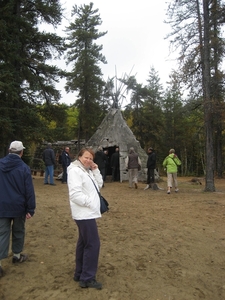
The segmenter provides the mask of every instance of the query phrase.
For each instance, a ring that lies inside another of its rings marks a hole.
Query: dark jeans
[[[0,218],[0,260],[7,257],[8,256],[10,240],[10,234],[12,230],[12,252],[16,254],[18,254],[22,252],[24,244],[25,234],[25,216],[21,217],[11,218]]]
[[[150,184],[155,182],[154,173],[154,169],[148,169],[147,176],[147,184]]]
[[[62,181],[63,182],[67,183],[67,166],[63,166],[63,170]]]
[[[76,248],[76,256],[75,260],[76,264],[75,271],[74,275],[80,277],[80,281],[89,281],[95,278],[97,270],[100,247],[100,243],[97,226],[95,218],[88,220],[75,220],[76,224],[77,224],[78,228],[79,235]]]

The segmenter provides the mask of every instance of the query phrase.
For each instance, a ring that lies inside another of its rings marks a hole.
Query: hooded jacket
[[[179,159],[176,154],[172,153],[170,154],[164,159],[163,163],[163,167],[167,169],[167,173],[177,173],[177,166],[181,165],[181,161]]]
[[[36,207],[34,190],[30,168],[25,164],[19,155],[15,154],[9,154],[0,160],[0,218],[7,218],[20,217],[25,215],[29,212],[32,217]]]
[[[72,162],[67,169],[68,177],[67,181],[69,192],[69,198],[72,216],[72,218],[76,220],[93,219],[101,217],[100,208],[100,200],[99,195],[96,189],[98,189],[103,186],[103,181],[102,176],[99,169],[92,170],[88,170],[84,168],[83,164],[78,160]],[[95,189],[94,182],[96,186]]]

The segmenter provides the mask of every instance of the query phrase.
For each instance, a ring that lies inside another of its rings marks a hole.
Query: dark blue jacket
[[[34,213],[36,205],[34,189],[32,180],[31,171],[29,167],[22,160],[19,155],[13,154],[9,154],[0,160],[0,218],[4,217],[9,218],[24,216],[28,213],[32,216]]]
[[[69,155],[66,151],[63,151],[62,154],[62,165],[64,168],[69,166],[71,162],[71,159]]]

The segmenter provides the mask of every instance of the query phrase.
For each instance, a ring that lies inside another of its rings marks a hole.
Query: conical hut
[[[96,151],[99,146],[103,146],[101,147],[108,150],[109,160],[111,156],[115,151],[115,147],[119,147],[120,157],[120,181],[128,180],[128,176],[125,165],[125,158],[127,157],[129,148],[134,147],[135,151],[138,153],[141,160],[142,166],[141,170],[139,173],[139,181],[145,181],[147,177],[147,172],[146,165],[148,156],[145,152],[141,147],[139,141],[137,141],[134,135],[131,130],[126,123],[119,108],[111,108],[109,112],[103,120],[97,130],[94,134],[89,140],[86,144],[87,147],[92,147]],[[107,175],[110,175],[110,169],[109,167]]]

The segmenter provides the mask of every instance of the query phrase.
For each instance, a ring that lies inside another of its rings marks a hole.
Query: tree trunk
[[[209,16],[209,0],[203,0],[203,5],[204,25],[203,29],[204,35],[203,59],[203,90],[204,112],[204,122],[206,138],[206,168],[205,187],[205,191],[215,192],[214,179],[214,168],[213,133],[213,107],[211,99],[210,86],[210,47],[209,43],[210,39]]]

